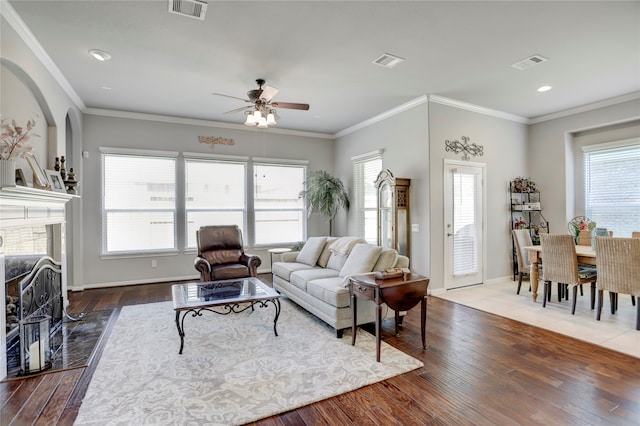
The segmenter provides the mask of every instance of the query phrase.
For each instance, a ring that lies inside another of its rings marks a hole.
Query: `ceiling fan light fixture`
[[[246,120],[244,124],[247,126],[254,126],[256,125],[256,121],[254,116],[252,113],[248,113],[247,116]]]
[[[257,127],[260,128],[268,128],[268,126],[267,121],[265,117],[261,117],[261,118],[258,123]]]
[[[256,123],[259,123],[260,119],[261,121],[262,116],[259,110],[255,110],[253,114],[254,115],[254,119]]]
[[[273,112],[269,112],[266,119],[266,124],[268,125],[272,125],[272,126],[277,124],[276,119],[275,121],[275,116]]]

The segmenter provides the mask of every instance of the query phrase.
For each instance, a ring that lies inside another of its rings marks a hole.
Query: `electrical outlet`
[[[419,232],[419,224],[411,224],[411,228],[412,232]]]
[[[152,268],[156,268],[157,266],[157,260],[153,259],[152,261],[151,259],[151,266]]]

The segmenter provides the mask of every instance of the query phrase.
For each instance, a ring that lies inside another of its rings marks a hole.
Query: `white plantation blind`
[[[255,245],[268,245],[293,243],[305,240],[306,217],[303,199],[298,196],[303,189],[307,166],[302,164],[261,163],[254,160],[254,196],[255,226]]]
[[[453,222],[454,236],[452,248],[453,270],[451,271],[454,276],[467,275],[477,273],[478,267],[477,232],[475,220],[476,202],[476,188],[478,176],[475,174],[456,172],[453,175]]]
[[[237,225],[242,231],[244,243],[248,242],[245,228],[247,213],[246,189],[247,183],[246,175],[247,167],[247,161],[233,161],[185,157],[185,182],[186,248],[197,248],[196,232],[201,226],[216,225]]]
[[[597,224],[597,227],[602,227],[614,232],[614,236],[623,237],[630,237],[633,231],[640,231],[640,192],[636,186],[640,179],[640,139],[584,147],[584,175],[585,215]]]
[[[177,153],[130,151],[102,151],[102,254],[137,253],[155,251],[176,251],[176,161]]]
[[[353,206],[356,216],[356,229],[357,235],[372,244],[377,244],[378,235],[377,230],[377,192],[374,183],[378,175],[382,169],[382,151],[380,150],[375,152],[352,158],[353,164],[353,175],[354,179],[353,188]]]

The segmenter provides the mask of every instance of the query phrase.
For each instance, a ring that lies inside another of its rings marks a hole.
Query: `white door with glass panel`
[[[484,256],[483,251],[483,227],[484,221],[483,214],[484,208],[483,187],[484,165],[449,161],[445,161],[444,182],[445,215],[444,220],[445,244],[445,289],[450,289],[482,283],[483,279]]]

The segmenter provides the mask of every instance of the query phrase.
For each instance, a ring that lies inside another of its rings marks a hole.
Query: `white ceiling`
[[[223,115],[227,111],[244,105],[241,101],[210,95],[215,91],[244,98],[259,77],[280,89],[273,101],[310,103],[310,111],[280,110],[279,128],[334,134],[424,95],[432,94],[524,117],[533,118],[595,102],[640,91],[640,1],[531,1],[441,1],[210,1],[204,22],[168,13],[168,0],[124,1],[50,1],[12,0],[8,1],[88,108],[130,111],[241,124],[243,114]],[[386,69],[371,62],[385,52],[407,58],[394,69]],[[535,53],[550,60],[522,72],[509,66]],[[113,58],[101,64],[87,54],[89,48],[108,51]],[[545,84],[554,88],[543,94],[535,90]]]

